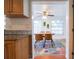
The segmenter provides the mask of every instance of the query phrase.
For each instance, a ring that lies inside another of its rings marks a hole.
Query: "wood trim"
[[[73,59],[73,57],[72,53],[74,49],[74,45],[73,47],[74,43],[74,31],[71,30],[75,27],[73,27],[74,23],[74,19],[73,16],[74,18],[73,13],[73,7],[72,9],[73,0],[69,0],[69,59]]]

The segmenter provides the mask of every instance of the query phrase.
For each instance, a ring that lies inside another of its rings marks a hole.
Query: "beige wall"
[[[32,23],[31,19],[21,18],[11,18],[5,17],[5,29],[8,30],[32,30]]]

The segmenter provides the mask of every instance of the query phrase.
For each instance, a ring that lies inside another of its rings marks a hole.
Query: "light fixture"
[[[48,12],[47,11],[43,11],[43,15],[46,16],[48,16]]]

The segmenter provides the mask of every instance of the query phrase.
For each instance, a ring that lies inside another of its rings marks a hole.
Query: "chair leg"
[[[55,46],[55,44],[53,40],[51,40],[52,47],[54,48]]]
[[[36,49],[36,45],[37,41],[36,40],[34,46]]]
[[[45,46],[46,40],[45,40],[43,45],[43,49]]]

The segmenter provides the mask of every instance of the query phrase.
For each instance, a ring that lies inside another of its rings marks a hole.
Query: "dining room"
[[[57,58],[62,59],[69,59],[69,23],[68,25],[69,21],[68,12],[69,11],[68,8],[69,4],[68,6],[68,1],[33,1],[32,4],[32,46],[33,54],[32,54],[34,59],[45,59],[43,58],[47,59],[51,59],[55,58],[53,59],[59,59]]]

